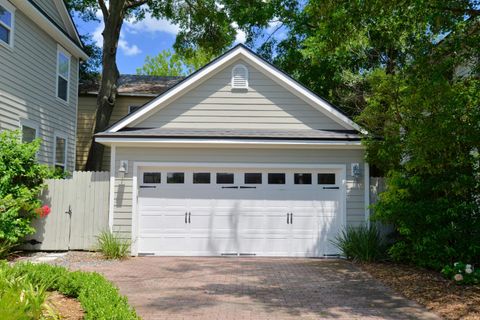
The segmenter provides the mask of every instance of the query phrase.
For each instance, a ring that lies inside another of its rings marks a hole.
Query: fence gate
[[[36,229],[36,233],[28,237],[27,242],[22,248],[29,250],[90,250],[95,248],[96,238],[99,232],[108,228],[109,195],[109,172],[74,172],[71,179],[54,179],[46,180],[47,187],[41,195],[42,202],[51,208],[51,213],[44,219],[36,219],[33,224]]]

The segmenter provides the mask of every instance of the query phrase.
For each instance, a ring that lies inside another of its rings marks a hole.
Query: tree
[[[186,76],[197,70],[212,60],[213,56],[202,50],[193,51],[193,55],[187,56],[182,55],[176,52],[173,52],[169,50],[164,50],[154,57],[146,56],[144,65],[140,68],[137,68],[137,74],[144,75],[169,76]]]
[[[246,0],[238,1],[224,0],[220,1],[206,0],[195,1],[183,0],[162,1],[158,0],[118,0],[114,1],[96,0],[67,0],[68,7],[79,14],[82,18],[88,20],[95,19],[95,11],[100,10],[103,16],[104,28],[103,32],[102,65],[101,81],[97,101],[97,109],[94,129],[94,133],[103,131],[108,125],[116,97],[116,84],[119,74],[116,62],[116,55],[120,33],[124,20],[128,18],[139,20],[143,19],[147,13],[156,18],[164,18],[178,25],[180,29],[175,42],[175,49],[187,56],[193,49],[200,48],[212,55],[217,54],[233,43],[236,35],[235,25],[242,29],[267,26],[270,19],[275,16],[278,8],[283,8],[283,2],[289,2],[285,0],[277,0],[266,2],[259,0]],[[104,148],[102,144],[92,143],[86,166],[88,170],[99,170]]]

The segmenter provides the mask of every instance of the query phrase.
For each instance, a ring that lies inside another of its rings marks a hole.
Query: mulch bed
[[[46,301],[52,308],[60,317],[60,319],[67,320],[82,320],[84,317],[84,312],[82,308],[80,303],[75,299],[65,296],[57,292],[49,292]]]
[[[444,279],[440,273],[406,265],[402,265],[390,263],[372,263],[370,264],[360,264],[359,266],[385,285],[402,294],[407,298],[415,301],[435,313],[446,319],[456,319],[469,320],[480,319],[480,286],[460,286],[455,284],[451,281]]]

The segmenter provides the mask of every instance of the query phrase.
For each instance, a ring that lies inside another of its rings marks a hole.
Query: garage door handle
[[[189,212],[188,215],[188,223],[191,223],[191,212]]]
[[[238,189],[238,186],[222,186],[222,189]]]
[[[140,188],[156,188],[156,186],[140,186]]]
[[[289,213],[287,213],[287,224],[289,224]]]
[[[187,212],[185,212],[185,225],[187,222]]]
[[[293,224],[293,213],[290,213],[290,224]]]
[[[253,189],[257,187],[254,186],[240,186],[240,189]]]
[[[339,189],[339,187],[323,187],[323,189]]]

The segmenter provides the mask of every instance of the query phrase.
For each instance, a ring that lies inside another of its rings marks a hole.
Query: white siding
[[[165,107],[134,126],[140,128],[151,128],[155,127],[170,128],[232,128],[240,129],[244,128],[259,129],[346,129],[339,124],[295,95],[291,93],[262,73],[255,69],[242,59],[233,61],[220,71]],[[232,90],[230,82],[232,66],[241,63],[248,67],[249,81],[249,90]]]
[[[354,162],[361,163],[361,169],[363,173],[363,151],[359,150],[291,150],[269,149],[213,149],[199,148],[184,149],[138,148],[116,147],[116,163],[114,167],[118,168],[121,160],[129,160],[128,172],[123,179],[119,177],[116,169],[117,178],[115,179],[114,198],[114,230],[126,237],[130,237],[132,214],[132,183],[133,165],[135,161],[140,162],[207,162],[218,163],[222,162],[231,163],[281,163],[304,164],[347,164],[347,225],[357,225],[365,222],[365,203],[363,177],[355,181],[350,172],[350,164]]]
[[[43,141],[39,155],[39,160],[45,163],[53,164],[54,134],[64,135],[68,139],[67,162],[67,169],[74,170],[76,115],[78,78],[78,60],[72,56],[71,61],[69,88],[69,102],[67,103],[56,98],[57,43],[30,20],[18,9],[15,14],[15,32],[14,49],[9,49],[0,45],[0,130],[13,130],[19,128],[20,119],[28,119],[36,123],[40,128],[39,136]]]

